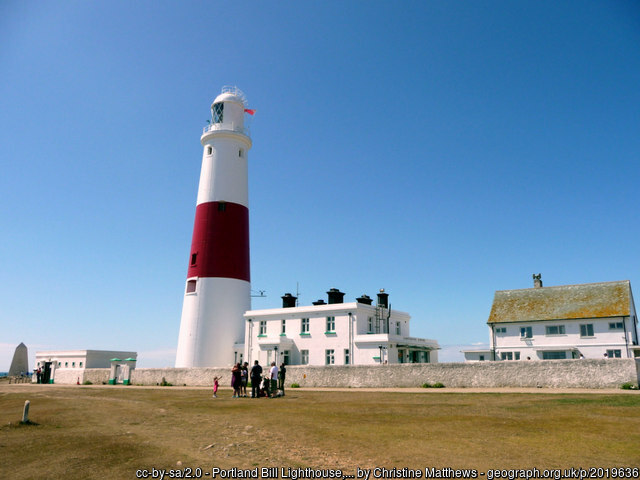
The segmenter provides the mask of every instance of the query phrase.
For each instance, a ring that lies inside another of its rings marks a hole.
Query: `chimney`
[[[296,302],[297,298],[290,293],[286,293],[281,297],[283,302],[282,305],[283,308],[291,308],[296,306]]]
[[[542,288],[543,284],[542,283],[541,277],[541,273],[537,274],[533,274],[534,288]]]
[[[385,292],[384,288],[382,288],[377,295],[378,299],[378,306],[386,308],[388,308],[388,297],[389,295]]]
[[[340,289],[332,288],[327,292],[328,296],[328,304],[337,304],[344,303],[344,295],[346,295],[338,290]]]
[[[372,300],[368,295],[364,294],[360,297],[356,298],[356,300],[357,302],[363,304],[370,305],[372,304]]]
[[[324,305],[326,304],[324,300],[322,299],[320,299],[314,302],[311,303],[314,305]]]

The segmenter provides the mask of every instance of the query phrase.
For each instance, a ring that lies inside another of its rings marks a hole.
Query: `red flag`
[[[244,109],[244,113],[245,112],[251,115],[254,115],[256,111],[255,109]]]

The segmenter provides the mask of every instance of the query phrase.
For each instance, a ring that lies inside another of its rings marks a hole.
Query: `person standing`
[[[244,362],[241,367],[241,377],[240,392],[242,395],[242,397],[247,397],[246,389],[248,381],[248,362]]]
[[[241,370],[241,366],[239,362],[233,366],[231,373],[232,373],[231,385],[233,389],[233,398],[237,398],[240,396]]]
[[[213,393],[213,397],[216,398],[217,398],[217,393],[219,385],[218,376],[214,377]]]
[[[270,374],[270,382],[271,398],[275,398],[277,393],[278,368],[275,361],[271,363]]]
[[[284,361],[280,366],[278,374],[278,379],[279,389],[281,390],[283,397],[285,394],[285,383],[286,369]]]
[[[251,370],[250,377],[251,375],[252,393],[252,398],[259,398],[260,387],[262,379],[262,373],[263,369],[259,364],[259,360],[255,360],[254,365]]]

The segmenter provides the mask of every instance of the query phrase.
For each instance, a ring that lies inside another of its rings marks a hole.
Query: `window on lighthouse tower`
[[[223,121],[223,110],[224,104],[222,103],[218,103],[214,104],[212,109],[213,119],[213,123],[222,123]]]

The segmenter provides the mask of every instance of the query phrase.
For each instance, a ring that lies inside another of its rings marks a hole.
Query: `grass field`
[[[277,399],[234,399],[224,389],[216,400],[206,389],[107,387],[16,386],[0,386],[0,479],[50,478],[55,479],[133,479],[140,468],[172,469],[202,467],[206,473],[214,467],[314,467],[339,468],[352,475],[358,467],[408,467],[418,469],[438,467],[490,469],[523,468],[619,467],[640,465],[640,394],[556,394],[466,393],[331,392],[288,390],[286,397]],[[20,425],[22,408],[27,398],[31,405],[29,418],[35,425]]]

